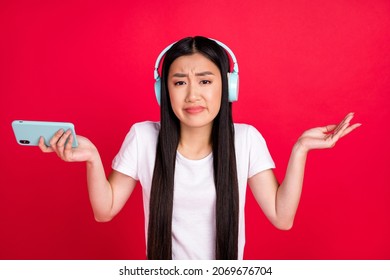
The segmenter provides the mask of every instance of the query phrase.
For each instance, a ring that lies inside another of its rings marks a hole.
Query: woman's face
[[[169,95],[173,111],[180,121],[182,129],[186,127],[193,128],[209,126],[211,127],[214,119],[217,115],[220,109],[222,92],[222,83],[221,74],[217,66],[210,60],[201,54],[195,52],[195,54],[179,57],[171,64],[168,75],[168,87]]]

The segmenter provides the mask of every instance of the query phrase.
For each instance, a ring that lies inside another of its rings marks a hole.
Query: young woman
[[[73,149],[71,132],[60,131],[51,139],[50,147],[46,147],[41,138],[40,147],[43,152],[54,152],[66,162],[85,161],[87,166],[87,178],[90,200],[96,220],[102,222],[111,220],[121,210],[139,180],[142,185],[147,239],[147,255],[149,259],[242,259],[245,241],[244,207],[247,183],[262,210],[274,226],[285,231],[292,227],[301,194],[306,158],[309,150],[333,147],[339,139],[357,128],[360,124],[350,125],[353,114],[348,114],[340,124],[310,129],[304,132],[293,147],[284,181],[279,185],[273,173],[274,164],[261,134],[253,126],[242,124],[233,124],[229,89],[228,72],[230,72],[229,58],[223,43],[199,36],[183,39],[172,45],[166,53],[163,62],[160,88],[157,93],[160,97],[161,111],[161,122],[144,122],[133,125],[112,165],[113,170],[107,180],[98,150],[87,138],[77,135],[79,147]]]

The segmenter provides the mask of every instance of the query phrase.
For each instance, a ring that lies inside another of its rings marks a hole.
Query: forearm
[[[287,168],[285,177],[282,183],[277,190],[276,197],[275,207],[276,215],[278,223],[278,227],[285,229],[288,229],[292,227],[294,219],[299,203],[301,195],[304,176],[304,173],[307,155],[307,151],[302,147],[298,141],[294,146],[289,160]]]
[[[301,196],[306,161],[308,152],[314,149],[323,149],[332,148],[340,138],[348,134],[361,125],[357,124],[350,126],[350,122],[353,117],[353,113],[349,113],[339,125],[330,125],[310,129],[304,132],[293,147],[287,168],[284,180],[280,187],[274,178],[273,173],[265,171],[254,176],[249,181],[253,192],[259,204],[269,219],[277,228],[284,229],[291,229]]]
[[[89,196],[90,201],[94,214],[96,221],[108,221],[112,219],[112,213],[113,195],[111,186],[109,182],[106,177],[103,165],[99,154],[97,150],[94,150],[93,156],[90,160],[86,162],[87,174],[87,180]]]

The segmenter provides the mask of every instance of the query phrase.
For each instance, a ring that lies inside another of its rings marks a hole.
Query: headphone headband
[[[169,45],[165,48],[161,52],[157,58],[155,63],[154,78],[155,79],[159,78],[158,69],[163,56],[165,55],[165,53],[177,42],[175,42]]]
[[[221,42],[211,38],[207,38],[215,42],[223,48],[230,56],[232,60],[233,64],[233,71],[228,74],[229,102],[233,102],[238,100],[238,81],[239,83],[238,74],[238,65],[237,60],[233,52],[228,46]],[[154,72],[155,86],[155,92],[158,103],[160,105],[161,85],[161,80],[158,71],[161,61],[163,57],[166,53],[177,41],[176,41],[163,49],[157,58],[155,64]]]

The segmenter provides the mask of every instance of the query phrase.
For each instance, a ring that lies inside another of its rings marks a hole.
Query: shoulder
[[[236,133],[240,134],[245,133],[247,133],[247,131],[253,128],[255,128],[251,125],[242,123],[234,123],[234,128]]]
[[[255,174],[267,169],[274,168],[275,166],[269,151],[265,140],[262,135],[254,126],[245,124],[235,124],[235,147],[237,158],[238,166],[240,171],[246,178],[250,178]]]
[[[158,137],[159,132],[160,128],[160,122],[145,121],[143,122],[134,123],[129,130],[125,138],[124,144],[135,143],[143,143],[147,144],[151,142],[155,142]]]
[[[139,136],[141,139],[144,138],[157,138],[160,130],[160,124],[159,122],[145,121],[143,122],[139,122],[132,125],[128,134],[131,135],[136,135],[137,139]]]
[[[264,141],[264,139],[261,133],[253,126],[248,124],[238,123],[234,123],[235,135],[236,141],[239,140],[249,140],[255,138],[259,139],[263,141]]]
[[[145,121],[143,122],[139,122],[132,125],[131,130],[135,130],[137,132],[145,132],[154,133],[158,133],[160,129],[160,123],[158,122],[149,121]]]

